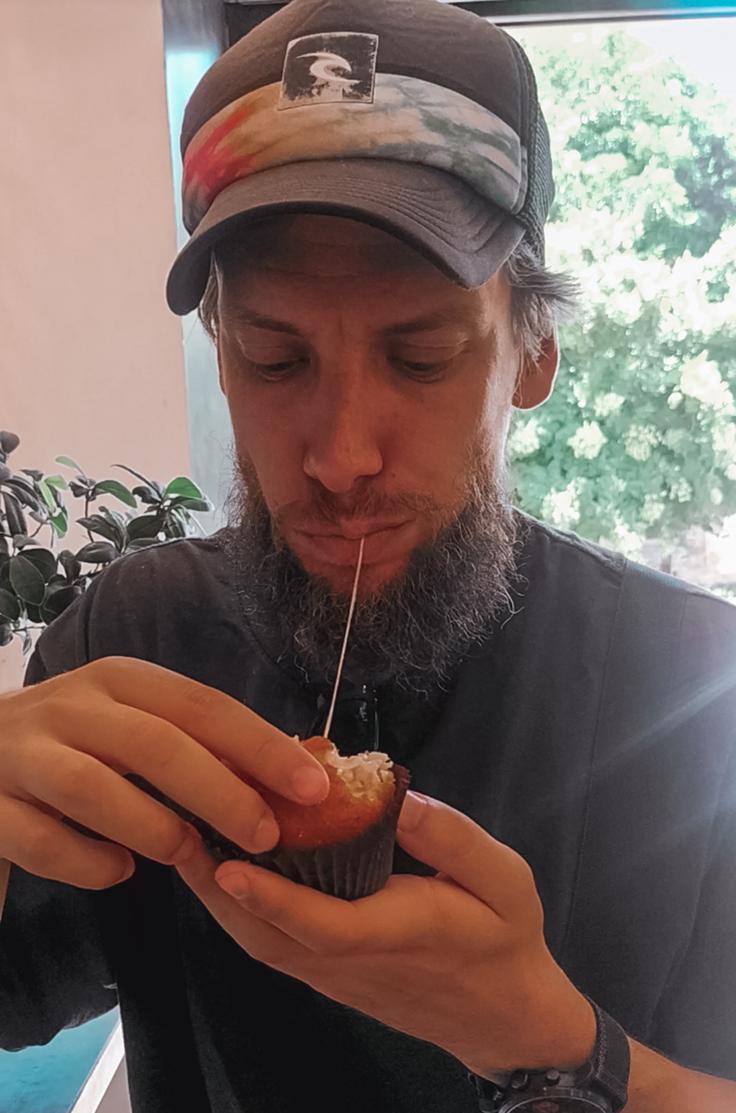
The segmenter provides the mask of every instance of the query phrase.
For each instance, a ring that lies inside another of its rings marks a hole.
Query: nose
[[[307,436],[303,464],[304,472],[334,494],[348,494],[361,480],[378,475],[384,466],[383,456],[379,442],[375,392],[377,385],[369,386],[365,377],[357,373],[343,371],[340,375],[331,376],[320,384],[310,407]]]

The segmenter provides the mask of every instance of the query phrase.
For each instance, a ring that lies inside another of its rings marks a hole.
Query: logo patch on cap
[[[373,103],[378,42],[378,35],[351,32],[336,32],[299,37],[288,44],[285,60],[278,109],[338,102]]]

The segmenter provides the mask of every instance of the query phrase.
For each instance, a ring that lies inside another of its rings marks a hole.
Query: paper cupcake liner
[[[228,860],[244,860],[277,872],[289,879],[342,899],[353,900],[370,895],[384,886],[392,871],[397,821],[410,780],[409,770],[395,763],[391,768],[396,782],[393,797],[382,816],[358,836],[345,842],[310,849],[286,848],[279,845],[273,850],[262,854],[252,854],[230,841],[199,817],[188,812],[180,805],[168,799],[141,778],[136,778],[146,790],[188,822],[199,832],[208,851],[218,863]]]
[[[394,764],[395,789],[393,797],[382,817],[359,835],[343,843],[309,849],[288,848],[277,846],[275,850],[252,858],[256,864],[275,870],[292,880],[345,900],[353,900],[370,895],[384,886],[392,871],[397,820],[410,780],[409,770]]]

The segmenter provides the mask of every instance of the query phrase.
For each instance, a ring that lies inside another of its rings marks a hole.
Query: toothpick
[[[353,585],[352,594],[340,658],[333,690],[331,703],[324,731],[323,737],[328,738],[332,723],[343,666],[346,653],[347,644],[351,626],[356,602],[359,579],[362,566],[365,537],[360,540],[360,546]]]

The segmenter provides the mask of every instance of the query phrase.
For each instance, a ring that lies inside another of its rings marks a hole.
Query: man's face
[[[223,254],[219,304],[218,352],[221,384],[229,405],[238,458],[245,473],[254,471],[278,538],[286,544],[310,575],[322,578],[336,593],[350,590],[361,536],[366,536],[361,595],[371,595],[400,578],[413,551],[436,536],[466,505],[470,483],[481,465],[493,476],[501,473],[505,438],[520,359],[511,328],[509,287],[499,275],[473,292],[460,288],[409,247],[380,230],[344,218],[302,215],[285,217],[249,234],[247,260]]]

